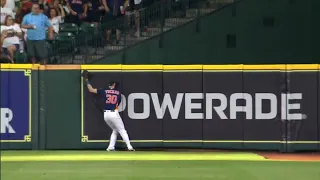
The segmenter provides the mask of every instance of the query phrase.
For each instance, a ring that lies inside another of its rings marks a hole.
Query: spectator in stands
[[[41,13],[47,16],[48,16],[47,12],[45,10],[45,6],[43,4],[39,4],[40,12]]]
[[[5,0],[1,0],[1,7],[0,11],[1,15],[1,24],[4,24],[6,16],[11,15],[9,16],[14,17],[14,14],[12,9],[7,7],[6,8],[7,1]]]
[[[54,0],[52,4],[51,2],[50,6],[49,4],[50,12],[52,8],[56,10],[58,15],[59,13],[61,15],[63,10],[64,14],[65,14],[65,11],[63,6],[65,6],[58,0]]]
[[[87,7],[84,1],[85,0],[67,0],[67,6],[70,12],[71,17],[70,18],[71,23],[76,23],[74,24],[80,25],[85,18],[86,18],[87,14]]]
[[[124,20],[123,16],[125,15],[125,8],[123,8],[128,6],[128,0],[107,0],[107,7],[109,11],[107,11],[104,19],[105,23],[109,23],[108,24],[106,32],[106,37],[107,43],[110,43],[111,39],[110,41],[112,30],[115,29],[116,31],[116,44],[119,44],[120,39],[121,35],[121,29],[122,29],[124,24],[123,20]]]
[[[102,3],[107,1],[95,0],[89,0],[86,2],[87,10],[87,17],[86,21],[89,23],[93,23],[97,25],[100,23],[101,13],[101,11],[105,10],[104,4]],[[106,4],[105,5],[106,7]]]
[[[13,9],[11,10],[14,12],[16,12],[15,0],[6,0],[6,3],[4,7],[7,8]]]
[[[140,16],[141,12],[140,11],[143,7],[142,0],[130,0],[130,6],[133,11],[134,11],[135,19],[135,23],[136,31],[134,35],[134,36],[139,37],[140,37],[140,32],[141,34],[140,27],[141,27],[140,22],[141,21]]]
[[[53,28],[54,36],[58,34],[59,32],[60,23],[63,23],[64,21],[65,13],[63,9],[62,5],[59,4],[59,9],[55,8],[51,8],[50,11],[49,20]]]
[[[52,0],[39,0],[39,4],[41,5],[41,3],[44,7],[44,10],[47,11],[49,11],[50,5],[52,5],[54,1]]]
[[[67,7],[68,3],[64,0],[55,0],[53,5],[54,7],[58,7],[59,4],[61,4],[63,8],[66,15],[70,14],[70,12],[68,6]]]
[[[30,1],[26,0],[22,0],[20,3],[20,9],[21,10],[17,11],[16,18],[15,18],[17,23],[20,23],[21,24],[23,17],[31,12],[32,3]]]
[[[26,29],[27,29],[27,51],[32,63],[36,63],[37,58],[38,59],[45,65],[48,54],[47,44],[46,39],[46,33],[48,28],[48,35],[49,39],[53,39],[53,29],[48,18],[48,17],[41,13],[40,12],[40,8],[39,4],[33,4],[32,9],[32,13],[29,14],[24,17],[22,23],[22,27]]]
[[[190,1],[188,0],[181,0],[181,6],[183,13],[181,16],[182,17],[186,17],[187,11],[188,10],[190,5]]]
[[[39,4],[40,10],[41,13],[46,14],[48,13],[46,13],[48,9],[47,5],[47,1],[45,0],[39,0],[35,2],[35,3]]]
[[[8,56],[9,59],[11,63],[14,63],[14,56],[15,52],[19,50],[20,39],[22,36],[22,32],[20,28],[20,25],[15,23],[13,17],[9,15],[7,17],[6,15],[4,26],[1,26],[1,39],[0,43],[2,48],[2,51],[3,55]]]

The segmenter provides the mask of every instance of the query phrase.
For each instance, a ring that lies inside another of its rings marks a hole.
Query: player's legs
[[[112,112],[113,116],[111,119],[112,123],[118,131],[122,138],[125,143],[126,143],[128,150],[133,150],[133,148],[130,142],[130,140],[127,132],[124,126],[124,124],[121,117],[120,116],[118,112],[114,112],[113,114]]]
[[[108,120],[106,121],[110,128],[113,130],[111,135],[110,138],[109,146],[108,146],[107,150],[114,150],[115,148],[115,146],[117,138],[118,132],[115,127],[110,120]]]
[[[115,148],[115,146],[117,138],[118,132],[115,130],[114,129],[111,135],[109,145],[107,149],[108,150],[114,150]]]
[[[111,113],[107,114],[109,113],[104,113],[104,119],[105,121],[112,130],[113,130],[111,135],[110,138],[109,146],[108,146],[107,150],[111,151],[115,149],[115,146],[117,138],[118,132],[116,128],[112,122],[110,121],[109,114]]]

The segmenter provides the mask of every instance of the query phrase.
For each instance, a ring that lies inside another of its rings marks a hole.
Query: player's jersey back
[[[119,91],[112,89],[98,89],[98,94],[102,95],[104,98],[104,110],[118,110],[118,107],[121,101],[121,93]]]

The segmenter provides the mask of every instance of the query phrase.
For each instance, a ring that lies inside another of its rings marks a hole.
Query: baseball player
[[[104,119],[108,125],[113,131],[110,138],[110,142],[108,148],[105,150],[110,151],[114,151],[118,133],[119,133],[126,144],[129,151],[134,151],[134,150],[130,142],[129,137],[126,130],[124,126],[124,124],[118,112],[118,107],[121,101],[121,94],[117,89],[118,83],[114,81],[110,82],[109,84],[109,88],[105,89],[96,89],[92,87],[88,79],[89,78],[85,78],[85,81],[87,85],[89,92],[97,94],[104,96]]]

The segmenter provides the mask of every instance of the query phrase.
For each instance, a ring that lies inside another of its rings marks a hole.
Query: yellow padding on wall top
[[[163,65],[163,70],[203,70],[203,66],[205,65]]]
[[[40,64],[33,64],[35,65],[31,64],[0,64],[0,68],[3,69],[38,69],[39,65]]]
[[[241,64],[229,65],[123,65],[119,64],[111,65],[45,65],[33,64],[35,65],[29,64],[0,64],[1,69],[22,69],[45,70],[72,70],[83,69],[90,70],[123,71],[168,71],[188,71],[188,70],[192,71],[196,70],[203,71],[201,70],[208,71],[243,71],[241,70],[248,71],[253,71],[257,70],[268,71],[276,70],[285,71],[295,71],[293,70],[302,71],[320,71],[320,64],[291,64],[283,65],[279,64],[257,65],[245,65]]]

